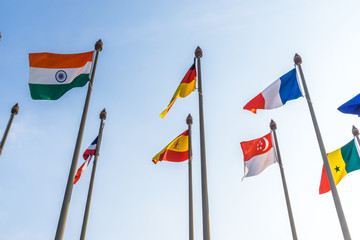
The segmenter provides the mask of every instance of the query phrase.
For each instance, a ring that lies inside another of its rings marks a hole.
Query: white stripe
[[[40,68],[30,67],[29,76],[29,83],[32,84],[40,84],[51,85],[66,84],[71,83],[74,79],[75,78],[81,74],[86,74],[90,73],[92,63],[89,60],[83,67],[77,68],[50,69],[48,68]],[[66,80],[63,82],[58,82],[55,77],[56,73],[60,70],[66,71],[65,72],[67,76]]]
[[[263,154],[254,156],[254,157],[247,161],[244,161],[244,177],[248,177],[257,175],[262,172],[265,168],[276,162],[276,160],[274,148],[270,148],[272,149]]]
[[[283,106],[283,104],[281,100],[279,92],[281,83],[281,81],[282,80],[278,79],[270,85],[264,90],[263,89],[262,94],[265,100],[265,109],[272,109],[277,108]]]

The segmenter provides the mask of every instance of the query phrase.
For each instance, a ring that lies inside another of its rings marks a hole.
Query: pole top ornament
[[[17,115],[19,111],[19,107],[17,102],[12,108],[11,111],[11,113]]]
[[[302,64],[302,60],[301,56],[296,53],[294,57],[294,63],[297,64]]]
[[[203,56],[203,52],[201,48],[198,46],[195,51],[195,57],[197,58],[201,58]]]
[[[95,46],[95,50],[100,51],[102,51],[103,47],[103,43],[101,39],[100,39],[96,42]]]
[[[107,113],[105,107],[101,112],[99,117],[100,117],[101,120],[105,120],[107,116]]]
[[[192,125],[193,123],[193,119],[191,115],[192,114],[189,114],[186,119],[186,123],[189,125]]]
[[[272,130],[276,130],[277,129],[277,125],[273,120],[273,118],[270,123],[270,129]]]

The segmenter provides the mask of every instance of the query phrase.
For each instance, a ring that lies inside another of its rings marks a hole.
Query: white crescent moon
[[[265,142],[265,147],[263,151],[263,152],[266,151],[266,150],[269,146],[269,140],[268,142],[267,138],[263,137],[265,138],[263,138]]]

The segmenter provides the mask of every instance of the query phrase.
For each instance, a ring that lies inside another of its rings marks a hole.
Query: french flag
[[[284,105],[287,101],[299,98],[302,95],[297,79],[296,69],[294,68],[274,82],[244,106],[243,109],[248,110],[256,114],[257,109],[272,109],[280,107]]]
[[[97,143],[98,137],[96,137],[96,138],[91,144],[85,151],[83,155],[83,158],[86,160],[77,171],[77,172],[74,179],[74,185],[78,181],[83,173],[87,167],[92,158],[95,154]]]

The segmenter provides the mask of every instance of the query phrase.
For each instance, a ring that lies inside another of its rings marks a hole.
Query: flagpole
[[[194,239],[193,224],[193,202],[192,175],[192,135],[191,126],[193,123],[193,119],[191,115],[189,114],[186,120],[187,126],[188,124],[189,139],[188,143],[189,153],[188,167],[189,187],[189,240],[193,240]]]
[[[210,240],[210,228],[209,213],[208,194],[207,177],[206,162],[205,139],[204,121],[203,106],[203,95],[202,91],[201,72],[201,64],[200,59],[203,55],[202,49],[198,46],[195,51],[195,56],[197,59],[198,84],[199,102],[199,114],[200,136],[201,160],[201,172],[202,194],[202,205],[203,227],[203,240]]]
[[[293,217],[291,205],[287,187],[283,166],[280,153],[279,147],[277,139],[276,131],[277,127],[276,123],[275,123],[272,119],[270,123],[270,127],[272,134],[273,138],[275,142],[275,147],[276,155],[280,170],[283,186],[286,202],[291,228],[293,239],[296,240],[298,239],[297,236],[294,219]]]
[[[17,102],[12,108],[11,110],[11,114],[6,128],[1,141],[0,144],[0,156],[2,152],[4,146],[10,129],[15,115],[17,115],[19,111],[19,107]]]
[[[349,231],[345,217],[337,190],[332,173],[323,142],[319,128],[313,108],[311,99],[308,91],[303,72],[301,66],[302,61],[301,57],[296,53],[294,59],[295,66],[298,66],[300,76],[305,93],[305,97],[307,101],[310,112],[315,130],[322,157],[326,173],[331,190],[336,209],[344,238],[346,240],[351,240],[350,232]]]
[[[83,111],[80,125],[74,152],[71,166],[67,183],[60,215],[59,219],[56,233],[55,240],[62,240],[65,228],[66,220],[70,202],[72,191],[74,178],[78,161],[79,154],[86,120],[93,84],[96,68],[98,56],[99,52],[102,50],[103,46],[101,39],[96,42],[95,47],[95,58],[92,71],[90,80],[88,85],[88,89]]]
[[[101,120],[98,137],[95,153],[95,157],[94,159],[92,172],[89,187],[86,205],[83,221],[83,223],[81,233],[80,240],[85,240],[86,231],[91,201],[92,195],[93,186],[95,177],[96,168],[97,164],[97,160],[100,153],[100,149],[101,145],[103,130],[103,123],[107,116],[107,111],[106,113],[105,107],[100,114],[100,118]]]

